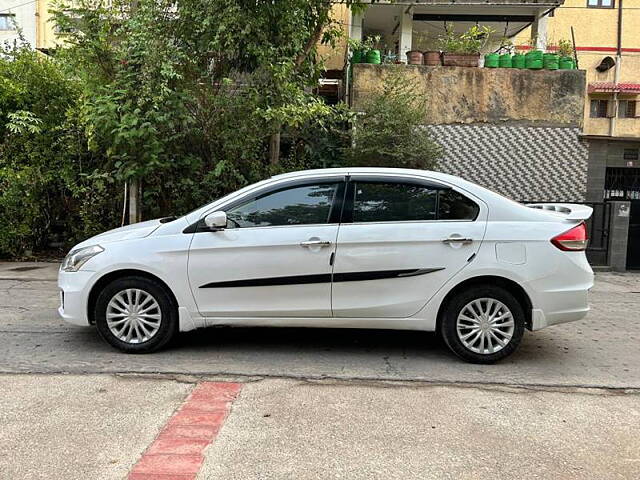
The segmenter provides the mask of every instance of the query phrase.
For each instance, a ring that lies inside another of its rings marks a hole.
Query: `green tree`
[[[330,15],[332,4],[329,0],[275,2],[258,0],[185,0],[177,3],[169,0],[116,0],[109,2],[80,0],[67,5],[59,3],[54,13],[59,29],[68,33],[64,55],[74,75],[81,77],[83,86],[82,117],[91,150],[106,157],[106,167],[118,181],[139,178],[145,183],[145,203],[148,214],[154,215],[158,209],[180,211],[185,203],[207,200],[287,166],[279,164],[280,134],[289,135],[309,125],[329,120],[338,113],[309,93],[316,84],[323,67],[316,54],[317,41],[333,42],[340,33]],[[349,1],[357,8],[361,2]]]

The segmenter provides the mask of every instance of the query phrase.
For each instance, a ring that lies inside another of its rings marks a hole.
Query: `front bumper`
[[[66,321],[73,324],[85,326],[89,325],[87,310],[87,302],[92,278],[95,272],[80,271],[76,272],[66,272],[60,271],[58,277],[58,286],[61,292],[60,297],[60,305],[58,309],[59,315]]]

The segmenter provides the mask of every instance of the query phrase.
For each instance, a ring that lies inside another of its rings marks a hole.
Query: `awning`
[[[634,94],[640,94],[640,84],[636,83],[619,83],[617,84],[613,82],[596,82],[588,84],[588,93],[611,93]]]

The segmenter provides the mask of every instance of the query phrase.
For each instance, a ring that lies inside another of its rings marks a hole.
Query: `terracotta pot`
[[[425,51],[427,52],[423,52],[424,61],[424,65],[434,66],[438,66],[442,65],[442,61],[440,52],[438,51]]]
[[[423,63],[423,53],[420,51],[415,51],[411,50],[413,51],[409,51],[405,54],[407,55],[407,60],[408,64],[413,65],[422,65]]]
[[[443,53],[443,64],[446,66],[473,67],[478,67],[479,63],[480,54],[465,54],[463,55],[459,54]]]

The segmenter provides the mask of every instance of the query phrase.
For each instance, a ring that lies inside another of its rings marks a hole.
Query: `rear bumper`
[[[533,304],[531,330],[535,331],[553,325],[579,320],[585,317],[590,310],[588,302],[588,291],[593,287],[594,279],[593,271],[586,260],[579,257],[584,255],[581,251],[572,262],[567,262],[552,275],[529,283],[530,288],[533,294],[531,299]]]
[[[532,315],[531,330],[534,331],[542,329],[553,325],[580,320],[586,316],[590,309],[588,305],[572,310],[551,312],[548,316],[542,309],[532,309]]]

